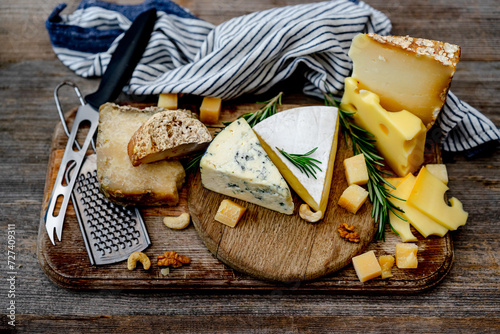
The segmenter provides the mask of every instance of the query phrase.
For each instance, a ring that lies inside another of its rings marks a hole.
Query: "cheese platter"
[[[328,206],[324,219],[317,223],[307,223],[296,214],[288,216],[251,204],[245,204],[247,211],[236,229],[220,224],[213,219],[221,200],[228,197],[208,190],[202,186],[200,172],[188,174],[186,182],[180,191],[178,205],[170,207],[140,207],[151,241],[151,246],[143,251],[153,259],[167,251],[176,251],[191,258],[191,264],[170,270],[168,275],[163,275],[154,259],[149,270],[137,269],[130,272],[124,262],[102,266],[91,266],[73,209],[69,207],[66,217],[64,238],[56,246],[52,246],[41,220],[37,246],[37,253],[40,264],[47,276],[56,284],[66,288],[85,289],[208,289],[322,291],[412,293],[422,291],[434,286],[443,279],[450,269],[453,261],[453,247],[450,233],[440,237],[432,236],[424,238],[414,231],[419,247],[417,269],[404,269],[393,268],[393,277],[386,279],[376,278],[364,283],[360,282],[350,261],[353,256],[368,250],[373,250],[379,255],[393,255],[400,238],[386,226],[385,241],[374,241],[376,226],[371,215],[369,202],[365,204],[355,216],[336,205],[341,192],[347,186],[342,164],[343,159],[352,155],[351,148],[347,146],[343,136],[338,136],[339,140]],[[66,137],[60,123],[54,131],[45,187],[43,213],[64,151]],[[220,122],[232,121],[240,115],[258,110],[259,104],[227,104],[222,107]],[[176,216],[189,212],[194,223],[184,230],[172,230],[163,225],[163,217]],[[361,238],[360,243],[351,243],[339,237],[337,230],[340,223],[354,225]],[[425,143],[424,164],[441,162],[438,144],[430,138]],[[66,115],[69,124],[76,114],[74,109]],[[297,195],[293,193],[296,213],[300,200]],[[280,110],[295,108],[300,105],[281,105]],[[180,107],[193,110],[196,106],[184,105]]]

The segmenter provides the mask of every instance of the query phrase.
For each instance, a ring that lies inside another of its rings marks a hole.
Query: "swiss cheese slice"
[[[402,110],[398,112],[390,112],[384,109],[380,104],[380,100],[377,94],[369,91],[360,89],[360,82],[352,77],[348,77],[345,81],[345,92],[342,98],[341,108],[353,114],[354,123],[373,134],[376,140],[375,144],[377,149],[383,156],[387,164],[398,176],[403,177],[410,173],[414,172],[420,167],[424,160],[423,152],[425,147],[426,128],[419,118],[406,110]]]
[[[259,138],[263,147],[289,184],[295,191],[313,210],[325,213],[328,201],[337,147],[338,130],[339,126],[338,117],[338,109],[333,107],[317,106],[290,109],[280,112],[262,121],[252,128]],[[319,160],[321,171],[317,170],[314,178],[303,173],[279,152],[278,148],[290,154],[303,154],[317,148],[309,157]]]
[[[290,215],[295,210],[289,187],[260,144],[258,138],[244,119],[237,119],[217,134],[207,149],[200,162],[201,180],[204,187],[215,192],[256,204],[266,208]]]
[[[380,105],[390,111],[407,110],[420,118],[429,129],[436,119],[446,99],[452,78],[454,74],[460,55],[460,47],[452,44],[419,38],[392,36],[382,36],[372,33],[357,35],[353,40],[349,53],[350,57],[353,61],[353,72],[352,77],[360,81],[360,88],[368,90],[380,96]]]

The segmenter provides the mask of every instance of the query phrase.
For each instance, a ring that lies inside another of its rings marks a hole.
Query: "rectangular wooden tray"
[[[313,281],[276,283],[256,279],[231,269],[213,256],[198,236],[193,225],[182,231],[171,230],[163,225],[163,216],[176,215],[188,211],[187,196],[189,190],[186,185],[182,190],[180,203],[177,207],[141,208],[142,213],[151,239],[152,245],[145,251],[152,260],[152,267],[147,272],[141,268],[129,272],[125,261],[120,263],[102,266],[94,266],[90,264],[73,207],[69,205],[63,229],[62,241],[52,245],[45,229],[43,217],[50,196],[67,140],[61,125],[57,124],[53,135],[46,180],[37,245],[37,254],[40,265],[51,281],[64,288],[83,289],[198,289],[286,291],[308,291],[374,293],[416,293],[433,287],[443,279],[451,268],[453,260],[453,244],[449,232],[444,238],[435,237],[423,238],[413,229],[414,233],[418,238],[419,251],[418,256],[419,264],[418,269],[404,270],[393,267],[393,277],[383,280],[379,278],[363,283],[359,282],[351,264],[333,274]],[[156,256],[172,249],[192,259],[192,264],[171,270],[169,276],[163,276],[155,260]],[[400,242],[400,238],[387,227],[386,240],[373,242],[368,246],[368,250],[375,250],[377,255],[394,254],[396,243]],[[427,139],[425,155],[425,163],[439,163],[441,159],[438,144],[431,139]],[[258,105],[247,104],[235,106],[225,106],[225,115],[229,118],[246,110],[258,110]],[[69,124],[74,118],[76,108],[67,114]]]

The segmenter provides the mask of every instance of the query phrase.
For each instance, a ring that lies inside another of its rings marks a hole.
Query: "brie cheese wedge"
[[[327,207],[337,147],[339,123],[338,118],[338,109],[334,107],[318,106],[310,106],[291,109],[280,112],[262,121],[253,127],[263,147],[288,183],[302,199],[315,211],[321,211],[323,216]],[[290,154],[304,154],[317,147],[316,151],[309,157],[319,160],[321,171],[317,170],[316,177],[308,176],[300,171],[297,167],[280,153],[278,148]]]

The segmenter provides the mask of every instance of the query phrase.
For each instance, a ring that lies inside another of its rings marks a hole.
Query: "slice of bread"
[[[201,122],[189,111],[177,110],[166,110],[155,114],[144,123],[134,134],[131,138],[128,144],[128,154],[132,165],[136,166],[166,159],[178,159],[189,155],[194,152],[205,149],[213,138],[206,126]]]
[[[167,205],[174,206],[178,204],[179,198],[178,190],[182,187],[185,177],[185,171],[180,162],[176,160],[168,161],[166,160],[134,167],[131,163],[127,151],[127,146],[130,139],[140,126],[155,114],[163,111],[166,109],[153,107],[144,109],[140,109],[127,106],[121,106],[111,103],[106,103],[100,107],[99,124],[97,139],[97,175],[101,190],[110,200],[123,205],[139,205],[154,206]]]

